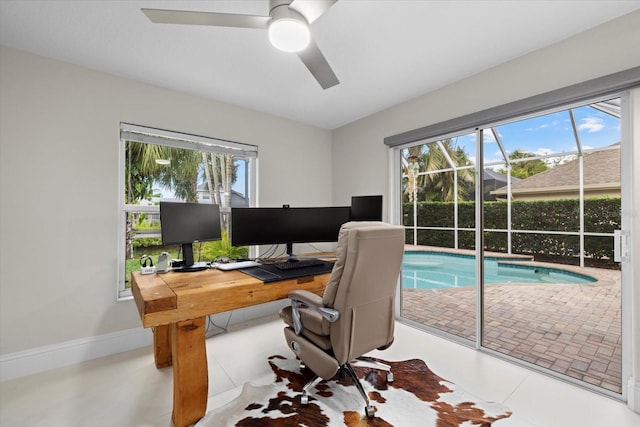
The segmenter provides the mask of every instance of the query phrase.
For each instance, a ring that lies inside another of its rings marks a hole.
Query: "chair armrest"
[[[306,305],[320,307],[322,306],[322,297],[314,293],[310,292],[306,290],[295,290],[288,293],[288,298],[293,300],[294,299],[302,302],[306,304]]]
[[[299,308],[309,308],[314,310],[320,314],[325,319],[330,322],[335,322],[339,317],[339,312],[334,309],[322,306],[322,297],[304,290],[296,290],[288,294],[291,301],[292,311],[292,315],[294,326],[294,330],[297,335],[301,334],[304,328],[300,317]]]

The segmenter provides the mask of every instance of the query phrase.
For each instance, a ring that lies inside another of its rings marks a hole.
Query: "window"
[[[120,172],[119,265],[118,298],[131,297],[130,284],[131,272],[139,269],[139,260],[142,255],[150,255],[154,261],[161,252],[168,252],[171,258],[179,258],[179,246],[163,247],[161,242],[159,208],[159,201],[179,201],[203,203],[214,203],[220,206],[224,240],[228,236],[230,208],[254,206],[255,197],[255,162],[258,147],[250,145],[122,123],[120,127]],[[215,258],[222,245],[216,241],[194,247],[194,257],[206,260]]]

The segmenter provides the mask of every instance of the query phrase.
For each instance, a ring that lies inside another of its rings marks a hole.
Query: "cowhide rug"
[[[509,417],[511,413],[507,408],[500,404],[481,401],[456,388],[454,384],[433,373],[422,360],[416,359],[397,362],[379,361],[391,366],[394,377],[392,384],[386,384],[386,373],[368,368],[354,367],[376,409],[375,418],[367,419],[364,410],[364,402],[349,376],[340,372],[330,381],[322,382],[311,390],[309,403],[307,407],[300,405],[300,396],[303,386],[314,377],[309,369],[300,370],[299,360],[273,356],[268,361],[275,375],[273,383],[266,385],[245,384],[240,396],[222,407],[214,409],[198,422],[197,427],[220,427],[224,426],[253,427],[271,427],[380,426],[424,426],[428,427],[471,426],[489,427],[496,420]]]

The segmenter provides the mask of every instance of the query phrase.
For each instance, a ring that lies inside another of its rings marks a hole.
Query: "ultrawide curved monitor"
[[[231,219],[231,239],[233,246],[279,244],[288,244],[289,248],[292,243],[332,242],[337,241],[340,227],[350,219],[350,207],[300,207],[284,208],[232,208]]]

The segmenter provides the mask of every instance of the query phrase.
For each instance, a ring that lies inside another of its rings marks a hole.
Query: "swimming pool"
[[[407,251],[404,255],[402,269],[402,288],[439,289],[472,286],[476,285],[475,270],[475,256],[469,255],[451,254],[439,252]],[[485,257],[484,265],[485,271],[485,284],[506,283],[537,283],[560,284],[580,284],[597,282],[595,278],[589,276],[554,268],[527,265],[498,263],[504,259]]]

